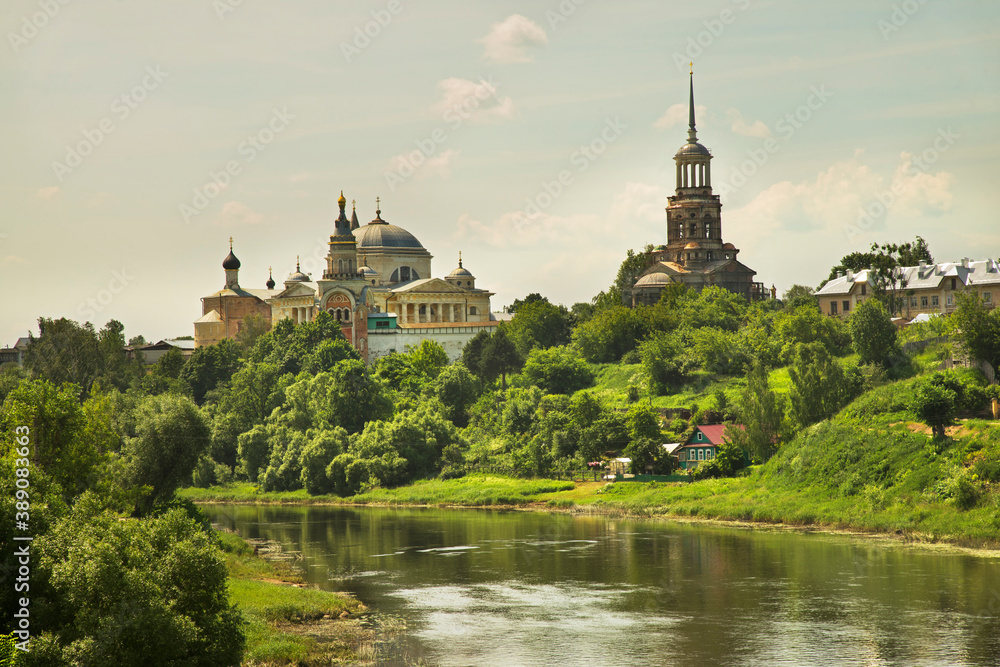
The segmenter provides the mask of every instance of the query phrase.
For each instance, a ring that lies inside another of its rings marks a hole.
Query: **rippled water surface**
[[[1000,560],[970,555],[932,552],[844,537],[521,512],[362,508],[260,507],[213,505],[204,508],[216,523],[238,530],[244,537],[276,540],[289,552],[300,552],[307,579],[325,588],[352,592],[368,605],[407,618],[415,654],[437,665],[1000,665]]]

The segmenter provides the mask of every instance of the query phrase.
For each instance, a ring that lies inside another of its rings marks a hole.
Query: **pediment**
[[[431,278],[414,281],[392,288],[392,292],[396,294],[438,294],[442,293],[455,294],[464,294],[468,291],[455,286],[440,278]]]
[[[275,299],[308,296],[316,296],[316,289],[308,284],[304,283],[296,283],[278,293],[271,298]]]

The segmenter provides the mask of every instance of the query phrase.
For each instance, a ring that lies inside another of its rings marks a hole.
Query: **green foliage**
[[[319,427],[343,427],[350,433],[360,432],[369,421],[380,419],[391,414],[392,407],[381,384],[370,373],[362,361],[350,360],[339,363],[332,372],[319,374],[312,378],[298,380],[297,385],[307,384],[308,407],[313,418],[307,423]]]
[[[996,308],[989,310],[978,295],[958,294],[957,308],[951,315],[954,337],[972,358],[988,361],[994,369],[1000,371],[1000,309]]]
[[[784,412],[782,402],[770,388],[766,368],[759,362],[755,362],[748,371],[746,388],[742,393],[738,409],[744,429],[726,429],[727,437],[739,448],[749,453],[754,462],[763,462],[769,459],[778,449],[782,436]]]
[[[326,472],[327,468],[334,459],[348,449],[349,443],[347,432],[340,427],[333,430],[326,430],[313,433],[301,453],[300,460],[300,479],[303,486],[311,495],[325,494],[333,491],[333,484]]]
[[[703,369],[712,373],[731,375],[738,375],[743,373],[745,366],[749,363],[750,357],[742,347],[740,337],[735,333],[712,327],[705,327],[689,331],[690,342],[690,348]]]
[[[445,408],[447,417],[457,426],[464,427],[468,424],[470,408],[474,405],[480,394],[480,386],[477,380],[461,362],[457,362],[444,369],[428,387],[429,394],[438,399]]]
[[[88,488],[101,458],[101,447],[108,447],[108,440],[99,433],[89,432],[87,418],[79,399],[79,387],[68,383],[58,388],[47,380],[25,380],[7,396],[0,419],[5,442],[11,448],[18,427],[29,427],[32,447],[31,460],[33,466],[44,469],[70,498]]]
[[[524,379],[529,383],[538,387],[548,393],[559,394],[569,394],[592,385],[594,380],[594,372],[575,348],[568,346],[561,347],[535,348],[529,354],[522,371]]]
[[[672,474],[674,458],[668,455],[659,438],[642,437],[631,442],[624,450],[623,456],[632,460],[631,467],[631,472],[635,474],[646,474],[663,475]]]
[[[321,340],[312,351],[305,356],[302,363],[302,370],[310,374],[316,374],[333,370],[340,361],[351,360],[361,360],[360,354],[346,339],[342,337]]]
[[[244,426],[244,430],[253,424],[262,423],[284,400],[281,368],[277,364],[266,362],[246,362],[232,377],[231,384],[220,403],[220,411],[234,416]]]
[[[898,314],[905,304],[905,282],[899,279],[898,268],[918,265],[921,260],[931,263],[934,261],[925,240],[918,235],[914,241],[900,244],[873,244],[867,253],[855,252],[843,257],[838,265],[833,267],[826,282],[837,277],[838,272],[849,270],[856,272],[870,268],[869,280],[872,284],[873,297],[881,302],[889,314]]]
[[[179,374],[179,379],[187,383],[191,388],[194,400],[200,405],[204,402],[208,393],[214,390],[222,384],[228,382],[239,367],[240,345],[231,339],[225,339],[214,345],[196,348],[194,352]]]
[[[149,487],[142,504],[146,509],[171,497],[175,489],[189,480],[200,456],[209,450],[211,434],[204,417],[189,398],[173,395],[162,395],[145,398],[136,410],[136,437],[128,438],[122,451],[122,456],[126,464],[125,476],[128,484],[137,487]]]
[[[652,335],[640,345],[639,352],[642,363],[642,367],[648,377],[651,391],[656,394],[666,394],[680,386],[687,379],[690,366],[684,355],[683,341],[678,334],[671,332],[661,332]]]
[[[790,417],[799,427],[804,427],[832,416],[852,399],[856,389],[847,378],[841,366],[831,358],[825,347],[818,343],[807,345],[799,343],[794,350],[793,363],[789,370],[793,387],[789,393]]]
[[[447,353],[441,345],[435,341],[426,338],[418,346],[408,351],[413,370],[428,380],[433,380],[450,363]]]
[[[657,444],[661,444],[660,423],[660,418],[658,413],[647,405],[633,405],[626,414],[626,421],[629,437],[634,442],[646,439],[657,441]]]
[[[931,427],[935,435],[943,438],[945,434],[945,426],[952,422],[955,414],[956,393],[939,383],[929,382],[921,382],[917,386],[910,405],[915,415]]]
[[[266,469],[259,479],[262,490],[267,491],[292,491],[302,487],[302,456],[308,442],[306,434],[300,431],[293,431],[283,424],[272,423],[267,426],[269,450],[269,461]]]
[[[501,323],[483,347],[478,366],[479,374],[490,383],[500,377],[502,388],[506,389],[506,376],[516,372],[521,368],[524,362],[507,333],[505,323]]]
[[[563,306],[557,306],[549,303],[547,299],[541,298],[518,306],[514,317],[508,325],[508,335],[522,357],[527,356],[533,348],[547,348],[565,345],[570,342],[570,331],[571,317],[569,311]]]
[[[776,316],[773,323],[774,333],[781,350],[780,358],[783,363],[791,363],[792,352],[797,344],[821,343],[832,356],[840,356],[850,351],[851,335],[846,326],[841,320],[823,315],[817,308],[807,307],[787,308]]]
[[[138,381],[143,374],[141,363],[137,360],[131,362],[127,359],[123,324],[111,319],[98,333],[89,321],[82,326],[74,321],[64,318],[59,319],[39,318],[39,338],[29,334],[29,342],[23,365],[36,378],[50,381],[56,385],[72,383],[81,388],[86,396],[96,382],[107,388],[114,387],[123,391],[131,384]]]
[[[246,476],[252,482],[256,482],[261,472],[266,468],[270,455],[270,440],[268,427],[259,424],[253,427],[250,431],[240,434],[238,438],[238,458]]]
[[[632,302],[632,289],[641,274],[654,263],[651,253],[653,249],[651,245],[647,245],[642,253],[636,253],[633,249],[628,249],[626,258],[620,266],[611,290],[620,296],[620,303],[631,306]]]
[[[467,342],[463,348],[462,359],[463,363],[469,371],[478,376],[483,377],[484,373],[481,364],[483,352],[487,345],[491,337],[489,331],[481,330]]]
[[[187,665],[239,665],[245,643],[240,615],[226,598],[226,567],[210,537],[179,508],[157,518],[126,520],[100,510],[92,500],[79,501],[72,514],[57,524],[49,534],[39,538],[35,544],[40,554],[38,576],[47,586],[32,602],[32,626],[45,631],[32,642],[32,663],[54,666],[84,664]]]
[[[588,322],[577,327],[572,334],[573,341],[587,361],[593,363],[601,363],[617,361],[628,352],[636,348],[639,342],[648,332],[647,325],[637,310],[620,306],[616,306],[595,314]]]
[[[876,299],[868,299],[858,305],[850,318],[849,323],[853,347],[860,357],[860,363],[864,364],[873,363],[888,366],[892,357],[898,355],[897,330],[883,304]]]
[[[807,306],[818,310],[818,299],[813,288],[803,285],[793,284],[789,289],[784,292],[782,299],[785,307],[793,310],[803,306]]]
[[[243,318],[240,328],[235,338],[245,350],[249,350],[253,348],[259,338],[265,334],[269,330],[269,325],[263,316],[257,313],[250,313]]]
[[[419,393],[427,378],[415,369],[410,354],[393,352],[378,359],[372,367],[373,376],[385,386],[404,393]],[[480,331],[484,336],[489,337],[486,332]]]

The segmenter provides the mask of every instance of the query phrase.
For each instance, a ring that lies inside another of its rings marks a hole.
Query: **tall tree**
[[[807,345],[799,343],[795,348],[793,364],[789,368],[792,387],[789,393],[790,415],[799,427],[804,427],[830,417],[842,408],[851,398],[852,392],[842,368],[829,354],[824,346],[818,342]]]
[[[958,307],[951,316],[955,338],[971,357],[989,362],[995,371],[1000,369],[1000,308],[989,309],[977,294],[958,294]]]
[[[517,351],[516,347],[507,334],[505,323],[501,323],[492,335],[484,348],[480,361],[480,367],[485,378],[490,381],[501,378],[501,389],[506,389],[506,376],[519,370],[523,364],[523,360]]]
[[[508,325],[508,334],[522,356],[526,356],[534,347],[547,348],[567,344],[570,340],[570,329],[571,315],[565,307],[551,304],[545,299],[525,303],[519,307],[514,317]]]
[[[762,463],[768,460],[777,450],[781,441],[783,426],[783,407],[776,394],[770,387],[767,368],[757,360],[751,367],[747,375],[747,388],[742,392],[739,404],[739,411],[743,428],[726,428],[726,437],[749,454],[754,462]]]
[[[850,318],[849,323],[853,347],[859,355],[861,364],[876,363],[887,367],[894,354],[898,353],[897,330],[882,302],[870,298],[858,305]]]

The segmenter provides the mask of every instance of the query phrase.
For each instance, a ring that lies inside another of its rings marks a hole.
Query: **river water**
[[[1000,665],[1000,559],[957,553],[941,553],[850,537],[543,513],[459,510],[210,505],[202,507],[213,521],[246,537],[275,540],[288,552],[299,552],[306,579],[326,589],[349,591],[370,606],[407,620],[411,653],[434,665],[749,665],[901,665]]]

